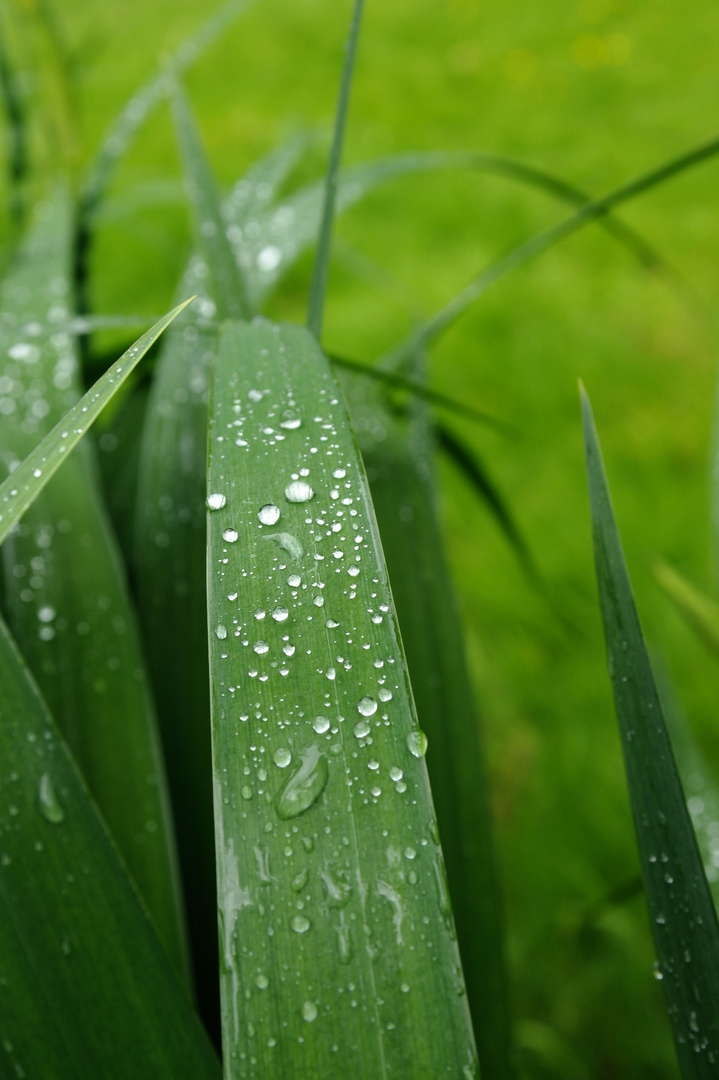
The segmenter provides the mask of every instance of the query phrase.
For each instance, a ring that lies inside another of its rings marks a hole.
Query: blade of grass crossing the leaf
[[[319,342],[321,338],[323,317],[329,262],[332,228],[335,215],[335,206],[339,171],[359,34],[364,4],[364,0],[354,0],[353,14],[346,46],[343,70],[325,186],[323,207],[308,306],[307,325]]]
[[[174,846],[155,731],[155,721],[143,674],[138,639],[114,541],[96,483],[96,466],[90,443],[85,443],[39,493],[3,544],[4,594],[10,625],[24,655],[67,738],[154,919],[160,937],[179,973],[186,973],[179,898],[174,865]],[[1,286],[0,355],[4,356],[2,375],[15,391],[14,410],[5,414],[0,432],[0,457],[12,472],[5,484],[20,484],[29,464],[19,462],[55,422],[71,424],[65,410],[80,397],[77,359],[71,335],[51,329],[67,320],[66,294],[71,250],[71,215],[67,198],[59,192],[41,208],[12,272]],[[41,484],[50,470],[40,465],[31,472],[29,483]],[[42,385],[42,395],[32,391]]]
[[[719,138],[715,138],[618,187],[608,194],[583,205],[576,213],[536,235],[488,267],[437,313],[418,327],[384,359],[390,367],[411,361],[412,357],[425,350],[465,313],[471,305],[493,285],[511,272],[574,233],[584,226],[603,217],[617,207],[677,175],[706,161],[719,153]]]
[[[215,310],[208,297],[201,295],[164,338],[149,397],[140,453],[133,564],[136,576],[140,622],[161,731],[177,829],[179,858],[198,998],[206,1025],[219,1040],[219,974],[212,795],[208,656],[206,626],[206,537],[205,504],[207,467],[208,391],[216,338],[215,325],[202,313]],[[194,291],[205,288],[205,263],[197,256],[191,263],[179,288]]]
[[[204,1080],[219,1080],[221,1069],[187,998],[167,964],[153,930],[69,754],[5,626],[0,619],[0,1039],[3,1077],[41,1077],[45,1080],[91,1080],[110,1075],[116,1080],[174,1080],[185,1075]]]
[[[652,930],[683,1080],[715,1077],[719,1061],[719,926],[682,790],[634,602],[612,508],[589,400],[582,392],[582,402],[595,558],[610,672],[621,735],[631,801]]]
[[[666,563],[659,561],[654,565],[654,575],[663,590],[686,621],[695,631],[709,649],[715,656],[719,656],[719,605],[716,601],[700,592],[681,575]]]
[[[220,320],[229,317],[239,318],[249,315],[246,286],[226,234],[226,225],[217,188],[187,104],[178,84],[175,84],[173,96],[173,114],[196,231],[197,244],[209,270],[212,297]]]
[[[488,789],[480,730],[466,663],[459,608],[444,556],[436,505],[433,434],[425,406],[416,401],[408,419],[389,411],[378,387],[344,373],[342,380],[367,473],[405,647],[419,723],[429,738],[428,768],[444,854],[470,1008],[473,1014],[481,1074],[485,1079],[514,1077],[511,1024],[504,947],[504,930],[488,806]]]
[[[474,1046],[424,759],[426,739],[418,728],[370,499],[356,445],[332,372],[309,331],[255,320],[252,324],[229,324],[221,334],[212,388],[208,508],[208,600],[224,1045],[229,1077],[285,1078],[292,1073],[309,1080],[335,1075],[339,1062],[348,1080],[399,1075],[425,1080],[447,1074],[476,1077]]]

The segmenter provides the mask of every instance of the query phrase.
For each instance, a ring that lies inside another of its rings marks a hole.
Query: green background
[[[638,866],[596,601],[577,386],[581,377],[591,396],[644,629],[710,762],[719,760],[714,665],[655,584],[651,564],[660,555],[702,587],[712,588],[709,465],[715,392],[715,297],[719,289],[718,163],[709,163],[629,205],[621,216],[654,242],[697,294],[692,302],[645,269],[601,230],[591,227],[497,286],[445,338],[433,357],[433,385],[504,418],[520,431],[509,440],[452,418],[452,425],[481,455],[506,495],[570,630],[533,591],[486,510],[449,466],[440,468],[447,543],[465,613],[470,659],[486,733],[500,858],[507,903],[514,1002],[527,1077],[660,1078],[677,1076],[642,897],[609,908],[587,930],[584,917],[610,890],[632,880]],[[714,134],[719,8],[703,0],[687,8],[677,0],[554,0],[537,5],[491,0],[368,0],[346,141],[347,164],[402,150],[483,149],[518,157],[598,195]],[[325,322],[325,346],[365,361],[375,358],[497,256],[566,212],[548,197],[498,178],[452,173],[395,182],[343,218],[337,229]],[[319,135],[298,175],[307,179],[322,170],[351,6],[347,0],[258,0],[185,79],[213,165],[225,188],[289,133],[308,127]],[[97,312],[158,314],[168,307],[191,242],[168,109],[162,108],[144,130],[115,177],[93,261],[93,297]],[[77,177],[127,96],[209,14],[206,6],[184,0],[64,0],[55,11],[70,61]],[[303,320],[311,268],[308,257],[291,274],[272,304],[271,315]],[[28,103],[53,93],[31,72],[38,57],[27,52],[24,84]]]

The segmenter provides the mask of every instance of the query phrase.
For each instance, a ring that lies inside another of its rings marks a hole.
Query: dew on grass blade
[[[408,749],[413,756],[417,758],[421,758],[425,756],[428,745],[428,741],[424,732],[419,729],[415,729],[409,733],[406,740]]]
[[[298,934],[305,934],[312,926],[310,919],[303,915],[299,914],[294,916],[290,921],[290,925],[293,931],[294,931]]]
[[[357,709],[360,714],[367,717],[376,713],[378,707],[376,702],[371,696],[365,696],[358,702]]]
[[[317,1018],[318,1012],[316,1004],[311,1001],[305,1001],[302,1007],[302,1015],[304,1020],[309,1023],[313,1022]]]
[[[302,503],[309,502],[314,496],[314,491],[310,484],[304,481],[296,480],[288,484],[285,488],[285,497],[289,503]]]
[[[221,493],[212,493],[208,495],[206,502],[208,508],[212,511],[216,511],[225,507],[227,500],[225,495]]]
[[[291,776],[279,794],[276,801],[276,810],[279,817],[284,820],[296,817],[308,810],[319,798],[326,786],[329,774],[327,760],[317,746],[312,746],[300,752],[301,763],[299,767]]]
[[[44,773],[41,778],[39,786],[38,797],[38,803],[41,815],[49,824],[59,824],[63,822],[65,818],[65,813],[57,795],[52,779],[49,773]]]
[[[261,508],[258,512],[258,517],[261,523],[267,525],[272,525],[276,524],[280,517],[281,512],[277,506],[271,503],[263,506]]]
[[[371,726],[368,720],[361,720],[354,726],[353,731],[354,735],[359,739],[366,737],[370,732]]]

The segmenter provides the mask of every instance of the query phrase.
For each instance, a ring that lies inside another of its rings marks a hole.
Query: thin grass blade
[[[319,341],[321,336],[329,263],[332,228],[335,215],[335,207],[339,171],[359,34],[364,4],[364,0],[355,0],[351,24],[345,51],[345,57],[325,186],[322,214],[308,305],[307,326]]]
[[[672,567],[660,561],[654,565],[654,575],[663,590],[686,621],[695,631],[710,651],[719,657],[719,604],[698,590]]]
[[[223,1012],[223,1042],[229,1078],[302,1076],[306,1080],[336,1075],[338,1066],[349,1080],[398,1075],[428,1080],[444,1074],[476,1078],[475,1053],[424,757],[427,742],[417,723],[373,512],[358,452],[332,372],[309,331],[259,321],[227,325],[220,338],[212,390],[209,479],[208,598]]]
[[[221,1069],[193,1010],[170,969],[153,930],[69,754],[5,626],[0,619],[0,1031],[3,1048],[2,1077],[41,1077],[45,1080],[91,1080],[112,1075],[113,1080],[174,1080],[185,1076],[203,1080],[219,1080]]]
[[[682,789],[636,609],[614,517],[590,404],[582,391],[582,403],[596,567],[610,670],[651,925],[683,1080],[715,1077],[719,1060],[719,925]]]
[[[9,209],[13,227],[18,228],[22,223],[25,208],[23,187],[29,170],[29,159],[27,143],[27,124],[24,109],[15,74],[12,70],[6,48],[7,39],[4,25],[0,24],[0,95],[5,113],[7,149],[7,166],[9,193]]]
[[[397,367],[410,362],[414,356],[425,351],[491,287],[514,270],[554,246],[586,225],[602,218],[619,206],[688,170],[708,161],[719,152],[719,138],[714,138],[618,187],[606,195],[583,205],[577,212],[533,237],[492,264],[465,287],[462,291],[431,318],[423,322],[384,359],[388,366]]]
[[[481,1073],[484,1078],[514,1077],[511,1020],[505,955],[504,924],[490,822],[487,781],[480,726],[466,663],[460,610],[444,555],[436,502],[434,437],[426,407],[416,401],[408,418],[389,411],[378,388],[344,373],[342,381],[367,473],[403,638],[419,723],[429,738],[428,768],[444,854],[470,1008],[473,1016]]]
[[[184,96],[176,83],[172,101],[175,126],[195,229],[197,246],[206,263],[210,277],[209,288],[220,320],[228,317],[241,318],[250,314],[245,283],[226,234],[227,229],[215,180]]]
[[[231,220],[238,244],[244,239],[243,235],[237,236],[236,229],[242,230],[250,221],[254,221],[268,211],[277,198],[280,190],[298,163],[310,140],[308,134],[300,132],[292,135],[283,143],[251,167],[243,178],[237,182],[224,204],[223,210],[226,220]]]

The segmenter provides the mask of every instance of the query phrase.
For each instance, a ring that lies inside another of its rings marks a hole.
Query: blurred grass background
[[[587,927],[586,919],[604,895],[634,879],[638,866],[596,601],[577,389],[580,376],[592,397],[625,547],[647,636],[664,660],[678,697],[709,760],[719,764],[715,667],[653,582],[651,563],[660,555],[701,586],[713,584],[709,515],[709,460],[715,393],[715,300],[719,292],[718,163],[709,163],[631,204],[620,215],[655,243],[697,292],[694,307],[595,227],[578,235],[494,288],[446,337],[433,358],[433,381],[438,388],[498,414],[520,429],[516,439],[497,437],[454,418],[451,423],[482,456],[509,501],[562,612],[577,628],[568,631],[526,581],[489,515],[449,465],[440,468],[449,553],[465,611],[470,657],[488,745],[500,857],[506,893],[514,999],[527,1077],[666,1079],[677,1075],[642,897],[609,906]],[[345,162],[418,149],[482,149],[515,156],[598,194],[715,134],[719,8],[703,0],[688,9],[677,0],[551,0],[532,6],[513,0],[395,0],[367,6],[347,137]],[[457,173],[400,181],[375,194],[338,224],[325,323],[325,345],[345,355],[372,360],[496,256],[566,213],[547,197],[497,178]],[[350,5],[347,0],[259,0],[192,70],[186,81],[216,173],[226,187],[290,132],[309,127],[320,135],[299,175],[318,175],[331,124]],[[93,258],[94,310],[156,314],[167,308],[191,242],[168,111],[163,107],[143,132],[116,176]],[[54,8],[71,75],[74,132],[63,136],[78,170],[130,93],[209,12],[194,0],[67,0]],[[308,258],[290,275],[270,313],[303,321],[311,264]],[[28,103],[45,92],[32,71],[43,49],[26,53],[23,83]],[[159,203],[150,196],[167,191],[176,198]]]

